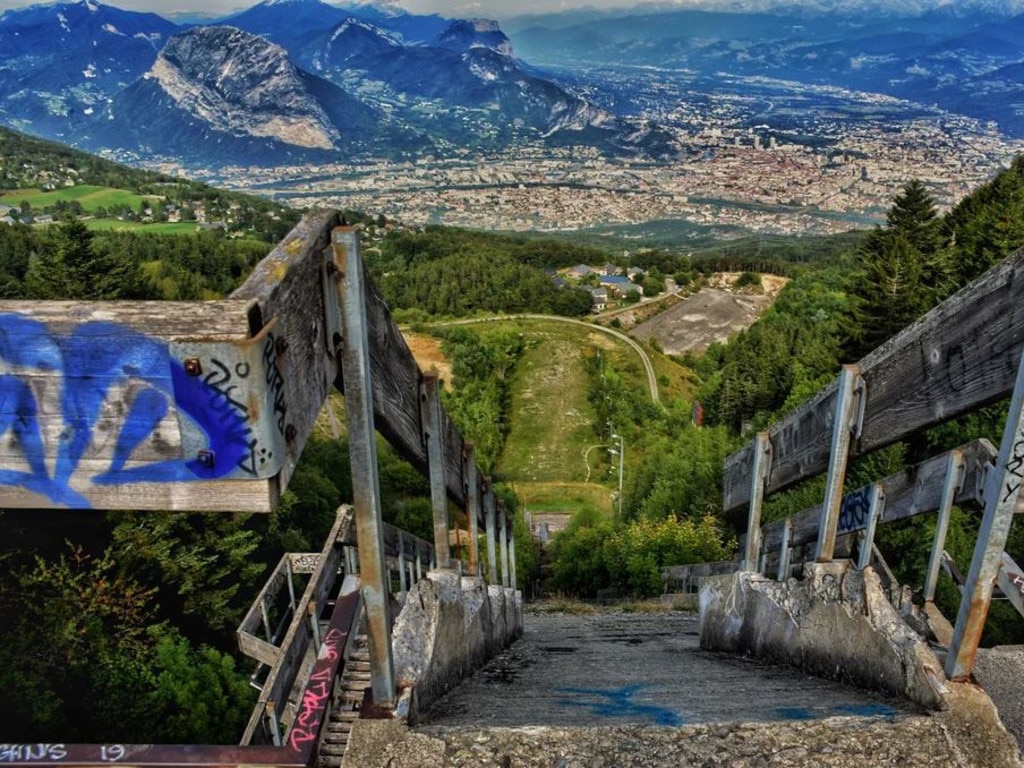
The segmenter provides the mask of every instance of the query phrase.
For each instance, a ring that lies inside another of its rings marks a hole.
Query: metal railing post
[[[829,562],[833,559],[839,519],[842,507],[844,484],[851,437],[857,426],[857,393],[864,385],[856,365],[844,365],[839,379],[834,417],[825,497],[815,553],[816,562]],[[863,391],[859,402],[864,403]]]
[[[466,480],[466,511],[469,522],[469,543],[468,570],[473,577],[477,576],[479,569],[479,518],[481,510],[480,495],[480,487],[476,462],[475,447],[473,443],[467,441],[464,445],[464,476]]]
[[[875,483],[872,487],[870,494],[868,519],[867,526],[861,537],[857,568],[862,570],[870,565],[874,544],[874,538],[878,523],[884,511],[885,503],[885,493],[881,483]]]
[[[449,526],[445,480],[445,448],[441,428],[442,420],[437,375],[427,374],[423,376],[421,400],[422,423],[426,438],[433,521],[436,567],[440,569],[452,568],[449,541]]]
[[[750,501],[749,505],[746,548],[743,566],[744,570],[761,570],[759,563],[759,557],[761,545],[761,514],[765,484],[768,475],[771,455],[771,445],[768,432],[759,432],[755,438],[753,454]]]
[[[407,592],[409,587],[406,576],[404,552],[404,533],[399,529],[398,532],[398,546],[397,563],[399,572],[400,592]]]
[[[391,641],[391,615],[376,448],[370,356],[366,309],[366,288],[357,232],[351,226],[333,229],[332,236],[335,264],[339,271],[342,306],[343,345],[342,350],[342,370],[349,435],[351,472],[359,554],[360,578],[366,615],[366,625],[370,657],[373,699],[380,706],[392,706],[396,699],[394,668]]]
[[[509,533],[508,539],[510,582],[511,588],[515,591],[517,588],[517,577],[515,551],[514,524],[512,529]]]
[[[497,577],[497,564],[496,541],[497,537],[496,514],[496,500],[490,483],[490,479],[486,477],[485,482],[487,487],[484,498],[485,522],[487,545],[489,576],[489,584],[498,584]]]
[[[499,545],[501,564],[501,583],[503,587],[510,587],[510,581],[507,521],[505,508],[502,506],[499,511],[500,521],[500,538]]]
[[[784,524],[779,553],[777,579],[779,581],[784,581],[789,578],[790,556],[790,544],[793,532],[793,523],[791,517],[786,517]]]
[[[1019,362],[1013,395],[996,465],[988,475],[985,486],[985,508],[952,639],[946,661],[946,676],[952,680],[963,680],[970,676],[989,607],[994,583],[997,577],[1024,475],[1024,356]]]
[[[954,498],[959,491],[963,480],[964,463],[962,454],[957,449],[949,452],[942,495],[937,516],[935,533],[924,585],[923,595],[925,602],[934,602],[935,594]]]

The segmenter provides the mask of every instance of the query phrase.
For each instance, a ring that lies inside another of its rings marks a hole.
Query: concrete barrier
[[[394,626],[393,641],[396,679],[400,687],[411,687],[413,691],[408,717],[412,721],[442,695],[521,634],[521,597],[511,589],[488,585],[480,578],[462,577],[454,571],[435,570],[430,572],[409,591]]]
[[[949,690],[940,661],[890,604],[877,574],[871,569],[857,570],[849,560],[805,565],[803,581],[778,582],[749,571],[706,579],[700,591],[700,641],[702,648],[748,654],[771,662],[791,665],[809,673],[905,697],[930,709],[946,709]]]

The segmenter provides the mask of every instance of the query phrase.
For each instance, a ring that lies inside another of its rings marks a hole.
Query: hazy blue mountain
[[[1002,131],[1024,137],[1024,114],[999,104],[986,104],[979,95],[1013,91],[1013,81],[1000,72],[1024,59],[1024,15],[1006,16],[1006,12],[1021,5],[1016,2],[973,2],[940,6],[915,0],[901,3],[852,2],[793,5],[765,13],[765,3],[749,3],[757,12],[683,10],[586,16],[578,23],[565,23],[568,14],[554,15],[549,25],[543,17],[530,17],[512,25],[512,41],[521,56],[538,64],[575,70],[585,66],[648,66],[691,71],[702,77],[732,76],[767,77],[810,84],[825,84],[892,95],[927,104],[934,103],[987,120],[996,114]]]
[[[77,127],[103,108],[109,98],[136,79],[152,65],[167,39],[179,27],[155,14],[131,12],[85,0],[80,2],[33,6],[9,11],[0,16],[0,116],[13,125],[53,137],[65,137],[73,134]]]

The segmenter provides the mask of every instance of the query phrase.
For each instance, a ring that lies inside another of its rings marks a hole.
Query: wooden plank
[[[1020,301],[1024,280],[1024,251],[1017,252],[858,362],[867,390],[861,436],[851,447],[851,456],[859,456],[889,445],[916,431],[940,423],[1010,395],[1024,343],[1024,301]],[[766,492],[773,493],[820,473],[826,468],[836,386],[835,381],[769,431],[774,454]],[[728,512],[749,502],[750,444],[726,460],[723,482],[723,506]]]
[[[385,301],[367,273],[365,280],[367,287],[367,319],[370,344],[375,426],[399,454],[423,474],[428,472],[427,454],[420,417],[420,384],[422,376],[403,336],[391,317]],[[456,504],[465,505],[465,494],[461,464],[462,437],[445,412],[442,417],[446,445],[445,484],[449,498]],[[334,384],[343,392],[343,382],[339,375]],[[339,270],[346,265],[339,264]]]
[[[881,525],[936,510],[940,504],[948,454],[942,454],[881,480],[886,501],[883,515],[877,524]],[[962,452],[965,464],[965,480],[954,500],[955,505],[979,501],[980,477],[985,467],[995,460],[997,452],[988,440],[978,439],[955,449]],[[869,501],[872,483],[845,495],[837,535],[845,535],[867,528]],[[820,520],[821,507],[817,506],[792,516],[793,527],[790,545],[795,546],[816,542]],[[765,552],[773,552],[777,550],[781,542],[785,520],[779,520],[762,527]]]
[[[339,368],[329,353],[324,293],[327,278],[324,252],[330,245],[331,230],[340,222],[339,212],[332,210],[321,210],[308,215],[259,263],[246,281],[231,295],[231,299],[248,302],[248,331],[253,337],[271,323],[275,323],[271,340],[277,352],[272,369],[268,371],[266,385],[273,393],[282,435],[286,436],[287,455],[279,476],[280,489],[286,488]]]

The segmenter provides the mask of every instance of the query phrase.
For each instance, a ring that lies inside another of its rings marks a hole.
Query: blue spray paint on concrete
[[[72,478],[80,468],[83,457],[97,436],[97,424],[113,389],[130,385],[136,390],[116,435],[109,466],[89,479],[98,486],[137,482],[186,482],[224,477],[242,465],[252,449],[246,411],[224,406],[222,394],[201,378],[187,376],[180,362],[170,358],[167,344],[121,325],[104,322],[84,323],[67,335],[53,336],[42,322],[14,313],[0,314],[0,358],[9,370],[0,376],[0,437],[10,433],[19,446],[28,471],[0,467],[0,485],[16,486],[44,496],[56,504],[77,508],[90,508],[90,500],[69,486]],[[213,461],[202,463],[196,457],[151,462],[141,466],[125,468],[135,449],[150,438],[173,404],[205,432]],[[29,378],[40,374],[61,374],[59,403],[63,425],[57,446],[48,453],[56,456],[52,477],[46,463],[47,448],[39,419],[39,404]]]
[[[676,712],[665,707],[636,703],[633,699],[634,694],[648,686],[641,683],[615,689],[559,688],[556,692],[592,697],[597,701],[579,701],[575,699],[564,699],[559,702],[566,706],[586,708],[598,716],[612,718],[639,718],[652,721],[657,725],[678,726],[685,724],[683,718]]]

